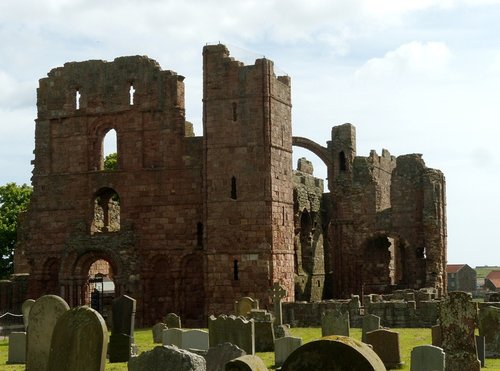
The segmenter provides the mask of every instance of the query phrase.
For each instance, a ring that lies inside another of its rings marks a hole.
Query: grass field
[[[431,333],[430,329],[420,329],[391,329],[400,333],[400,340],[402,359],[405,363],[403,370],[410,370],[410,355],[412,347],[431,343]],[[151,328],[135,330],[135,340],[140,352],[144,352],[153,348],[158,345],[153,343]],[[304,343],[312,341],[321,337],[321,328],[292,328],[291,332],[293,336],[297,336],[302,338]],[[13,371],[20,371],[25,369],[24,365],[6,365],[8,348],[8,341],[3,339],[0,343],[0,370]],[[258,356],[262,358],[269,369],[274,369],[274,353],[268,352],[266,353],[257,353]],[[493,370],[500,371],[500,359],[487,359],[484,370]],[[127,370],[127,363],[108,363],[105,370],[118,371],[123,371]],[[351,337],[361,340],[361,329],[355,328],[351,328]]]

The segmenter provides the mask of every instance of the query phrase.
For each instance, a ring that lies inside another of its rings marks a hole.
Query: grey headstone
[[[302,339],[299,337],[284,337],[275,340],[275,366],[279,367],[283,364],[290,354],[302,345]]]
[[[479,314],[479,322],[478,320],[479,334],[480,336],[484,336],[485,340],[486,348],[486,356],[489,358],[500,358],[500,308],[492,306],[487,306],[480,309]]]
[[[481,367],[484,367],[485,365],[486,354],[485,353],[486,348],[485,345],[485,337],[483,336],[475,336],[477,352],[478,358],[481,364]]]
[[[424,345],[422,346],[418,346],[414,348],[411,353],[411,362],[410,371],[445,371],[445,354],[442,349],[442,348],[431,345]]]
[[[377,316],[372,314],[367,314],[362,317],[362,341],[366,343],[366,334],[369,332],[374,331],[380,329],[380,317]]]
[[[245,355],[230,361],[225,365],[225,371],[266,371],[268,370],[263,361],[258,356],[252,355]]]
[[[453,371],[460,370],[475,371],[480,371],[480,363],[477,357],[477,353],[474,332],[478,317],[477,308],[477,303],[473,302],[471,295],[464,292],[457,291],[448,293],[448,297],[444,301],[440,303],[439,312],[439,318],[442,334],[442,348],[446,355],[446,371]]]
[[[441,347],[442,345],[442,340],[441,327],[439,324],[431,327],[432,345],[436,346],[437,347]]]
[[[54,329],[51,345],[48,370],[96,371],[103,371],[106,363],[106,359],[108,340],[108,331],[104,320],[100,314],[95,310],[87,306],[83,306],[67,310],[58,320]]]
[[[126,295],[120,297],[113,300],[112,307],[112,329],[109,344],[109,360],[111,363],[120,362],[126,362],[130,357],[135,346],[134,341],[134,326],[136,306],[136,300]]]
[[[13,332],[9,334],[8,351],[8,357],[7,364],[22,364],[26,363],[26,332]]]
[[[128,362],[128,371],[206,371],[206,364],[205,359],[201,356],[173,346],[157,346],[149,351],[143,352],[138,356],[130,358]]]
[[[322,336],[337,335],[345,336],[349,336],[350,332],[349,319],[349,312],[341,312],[338,310],[328,310],[323,313],[322,318]]]
[[[162,343],[163,336],[162,331],[168,328],[166,324],[164,323],[156,323],[152,328],[153,342],[156,343]]]
[[[22,307],[23,322],[25,327],[25,329],[27,329],[29,322],[29,314],[33,305],[35,302],[36,301],[32,299],[28,299],[23,302]]]
[[[275,338],[290,337],[291,335],[290,329],[290,325],[286,324],[282,324],[284,325],[275,325],[274,328]]]
[[[229,343],[218,344],[218,345],[214,347],[210,347],[205,357],[206,363],[207,371],[224,371],[226,363],[241,356],[246,355],[246,352],[237,346],[233,344]]]
[[[397,368],[402,368],[403,364],[401,357],[399,338],[399,333],[394,331],[384,329],[381,329],[366,333],[366,339],[368,344],[372,345],[373,349],[377,354],[388,369]]]
[[[177,314],[173,313],[168,313],[164,318],[164,323],[166,324],[168,328],[182,328],[181,325],[181,320],[179,316]]]
[[[179,348],[183,348],[182,341],[182,335],[184,330],[177,328],[169,328],[164,330],[163,331],[162,344],[164,345],[175,346]]]
[[[289,355],[281,369],[283,371],[327,370],[350,370],[379,371],[386,370],[384,365],[376,353],[368,345],[350,337],[332,335],[321,339],[304,344]]]
[[[274,351],[274,343],[275,337],[274,330],[273,321],[271,313],[267,312],[266,310],[252,309],[250,312],[249,317],[254,320],[255,334],[255,352],[269,352]]]
[[[248,354],[255,354],[255,328],[253,320],[247,320],[242,317],[220,315],[219,317],[211,316],[210,315],[208,323],[209,333],[209,345],[212,347],[222,343],[229,342],[236,345],[244,350]]]
[[[29,313],[29,328],[27,336],[27,348],[26,369],[31,371],[46,370],[48,365],[51,342],[53,331],[57,321],[69,308],[68,304],[60,297],[53,295],[45,295],[36,300]]]
[[[209,350],[209,335],[207,331],[196,329],[190,330],[184,330],[182,333],[182,348],[187,350],[191,349],[204,350]]]

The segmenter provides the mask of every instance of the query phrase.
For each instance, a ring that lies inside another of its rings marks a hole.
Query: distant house
[[[500,292],[500,270],[493,270],[485,277],[484,284],[484,289],[487,291],[495,291]]]
[[[448,264],[447,267],[448,291],[455,291],[474,292],[476,289],[476,272],[473,268],[466,264]]]

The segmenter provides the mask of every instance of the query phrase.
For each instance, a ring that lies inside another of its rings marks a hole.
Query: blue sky
[[[289,74],[292,80],[293,118],[294,135],[308,137],[323,145],[329,140],[332,126],[351,121],[357,128],[357,155],[367,156],[372,148],[380,153],[384,147],[394,155],[422,153],[427,166],[443,170],[447,181],[448,227],[448,259],[450,263],[467,263],[471,265],[500,265],[500,239],[496,233],[500,219],[500,154],[498,148],[500,137],[500,40],[500,1],[474,0],[308,0],[260,0],[246,1],[224,0],[148,0],[102,0],[3,0],[0,4],[0,182],[30,183],[38,79],[43,78],[50,70],[67,62],[94,59],[110,60],[123,55],[146,55],[158,61],[163,69],[170,69],[185,77],[187,119],[195,124],[195,133],[201,135],[201,90],[202,47],[207,43],[221,42],[228,46],[233,56],[247,63],[264,56],[274,61],[277,72]],[[295,158],[306,156],[314,161],[317,175],[325,176],[324,166],[310,153],[296,149]]]

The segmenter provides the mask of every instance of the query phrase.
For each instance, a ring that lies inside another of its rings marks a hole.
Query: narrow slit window
[[[237,200],[237,187],[236,178],[233,176],[231,179],[231,199]]]
[[[232,104],[232,111],[233,121],[237,121],[237,104],[238,103],[234,102]]]
[[[236,259],[234,259],[233,264],[233,279],[235,280],[239,280],[239,271],[238,260]]]
[[[133,85],[131,82],[129,92],[129,105],[134,105],[134,100],[135,90]]]
[[[76,88],[75,95],[75,109],[78,110],[80,109],[80,101],[81,95],[78,88],[77,90]]]
[[[198,222],[197,225],[197,246],[201,247],[202,245],[203,247],[203,224],[200,222]]]
[[[285,223],[286,214],[285,212],[285,208],[283,205],[282,210],[282,224],[284,227]]]
[[[347,168],[346,163],[346,157],[344,151],[341,151],[339,154],[339,167],[340,171],[346,171]]]

